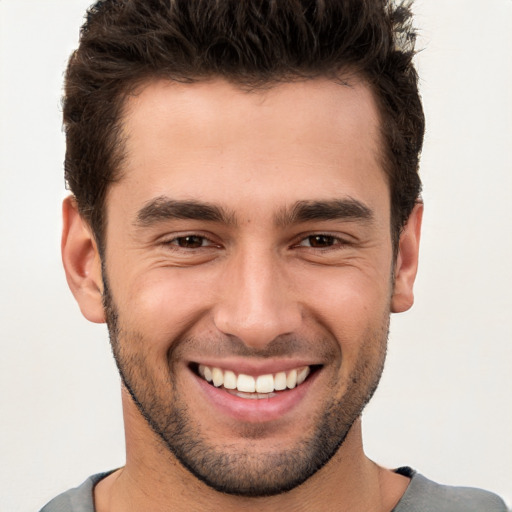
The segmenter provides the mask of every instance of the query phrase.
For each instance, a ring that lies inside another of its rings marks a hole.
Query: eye
[[[302,240],[299,244],[299,246],[317,248],[328,248],[340,244],[340,240],[336,237],[331,235],[321,234],[314,234],[316,235],[311,235]]]
[[[196,249],[207,246],[212,245],[212,242],[205,237],[197,235],[187,235],[185,236],[177,237],[170,241],[169,243],[178,247],[188,249]]]

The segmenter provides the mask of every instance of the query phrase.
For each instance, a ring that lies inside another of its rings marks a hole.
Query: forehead
[[[123,188],[131,194],[130,200],[141,205],[155,197],[166,195],[179,199],[191,199],[216,203],[229,200],[236,209],[236,198],[242,204],[249,202],[264,208],[277,208],[276,201],[292,203],[299,200],[320,199],[353,195],[376,187],[387,196],[387,183],[381,164],[380,120],[371,89],[361,81],[355,80],[343,84],[321,79],[279,84],[265,89],[245,90],[220,79],[192,84],[161,81],[149,83],[127,100],[123,126],[126,143],[126,153],[121,181],[113,186],[111,192]]]

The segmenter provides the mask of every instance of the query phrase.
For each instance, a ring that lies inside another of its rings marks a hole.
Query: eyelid
[[[350,245],[352,242],[348,235],[340,235],[340,233],[336,233],[321,231],[313,231],[315,232],[303,233],[296,237],[296,242],[292,243],[292,247],[300,247],[309,248],[317,250],[325,250],[341,248]],[[310,245],[306,245],[302,243],[305,242],[310,238],[316,236],[332,238],[334,242],[332,245],[324,247],[313,247]]]
[[[216,241],[214,236],[210,234],[202,232],[192,231],[177,233],[168,234],[161,237],[158,241],[161,245],[167,246],[171,246],[176,249],[189,251],[212,247],[219,247],[222,245],[217,241]],[[208,242],[207,244],[197,248],[192,248],[180,247],[177,241],[180,239],[186,238],[189,237],[195,237],[200,238]]]
[[[214,244],[213,243],[212,241],[206,237],[197,235],[186,235],[182,236],[174,237],[167,242],[168,244],[175,245],[181,248],[185,248],[179,245],[178,241],[182,239],[191,238],[196,238],[201,239],[203,243],[202,243],[201,247],[208,247]],[[205,245],[204,242],[208,242]]]

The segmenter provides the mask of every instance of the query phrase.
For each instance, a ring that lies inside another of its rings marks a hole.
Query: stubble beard
[[[167,374],[165,381],[159,381],[148,363],[145,350],[129,353],[128,346],[148,347],[150,343],[140,332],[124,330],[119,320],[119,312],[114,302],[107,281],[104,277],[104,306],[113,354],[122,380],[141,414],[174,457],[197,478],[216,491],[246,497],[261,497],[277,495],[295,488],[312,476],[335,455],[377,388],[384,366],[389,326],[389,314],[385,318],[380,326],[366,336],[361,354],[348,380],[346,390],[341,399],[331,399],[315,417],[315,431],[297,441],[295,448],[286,451],[273,449],[266,452],[251,450],[260,435],[259,426],[250,426],[245,430],[246,446],[243,450],[228,445],[215,446],[194,423],[186,403],[176,390],[176,379],[172,367],[173,361],[170,355],[165,370]],[[378,357],[368,355],[375,353],[375,346],[379,346]],[[179,344],[181,340],[174,340],[172,344]]]

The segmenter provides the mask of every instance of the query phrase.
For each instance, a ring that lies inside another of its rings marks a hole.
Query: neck
[[[322,509],[336,511],[364,511],[371,510],[385,512],[391,511],[405,491],[409,480],[392,472],[379,467],[366,457],[363,451],[360,419],[355,422],[341,447],[331,460],[304,483],[291,491],[274,496],[259,498],[249,498],[224,494],[216,491],[200,481],[180,464],[150,429],[129,398],[124,397],[127,461],[125,466],[100,482],[95,489],[95,504],[97,512],[125,512],[142,510],[184,512],[192,510],[222,510],[226,512],[237,512],[245,510],[296,512]]]

